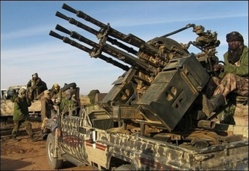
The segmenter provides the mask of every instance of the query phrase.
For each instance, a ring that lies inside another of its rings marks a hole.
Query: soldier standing
[[[41,129],[42,139],[46,139],[45,138],[47,135],[47,131],[46,126],[48,122],[48,118],[49,120],[52,116],[52,112],[54,112],[54,108],[53,106],[54,104],[52,100],[51,99],[51,94],[49,90],[45,90],[44,93],[43,97],[41,99],[41,118],[42,122]]]
[[[32,75],[32,79],[27,83],[28,92],[29,92],[31,97],[30,97],[32,101],[41,93],[46,90],[47,90],[47,86],[45,82],[43,81],[42,80],[38,75],[39,74],[35,73]]]
[[[226,40],[228,43],[228,51],[224,55],[224,59],[225,65],[217,64],[219,65],[214,66],[215,71],[220,70],[222,71],[219,76],[222,78],[215,90],[210,100],[203,94],[203,111],[209,118],[212,112],[216,110],[219,106],[224,105],[226,101],[226,97],[230,92],[234,92],[242,96],[248,96],[248,47],[244,45],[244,40],[242,35],[236,31],[231,32],[226,35]]]
[[[19,90],[18,97],[15,98],[14,103],[14,113],[13,115],[14,127],[12,131],[12,138],[15,140],[17,140],[17,134],[22,123],[25,125],[26,131],[30,137],[31,140],[34,141],[35,141],[33,134],[32,125],[29,119],[29,114],[28,107],[31,106],[31,100],[27,97],[26,96],[26,90],[23,88],[22,88]]]

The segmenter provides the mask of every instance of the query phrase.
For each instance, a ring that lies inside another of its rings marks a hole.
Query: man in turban
[[[226,97],[230,92],[234,92],[241,96],[248,96],[248,47],[244,45],[244,40],[242,35],[236,31],[231,32],[226,35],[226,40],[228,44],[228,51],[224,55],[224,61],[225,65],[218,64],[214,68],[215,71],[220,71],[221,74],[219,76],[221,79],[214,92],[212,97],[209,99],[203,94],[203,111],[208,117],[212,117],[212,112],[216,110],[220,106],[224,105],[226,101]]]

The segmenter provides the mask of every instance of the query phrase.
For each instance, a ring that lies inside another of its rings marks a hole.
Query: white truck
[[[25,88],[26,90],[26,85],[17,85],[15,86],[11,86],[7,89],[0,91],[2,92],[1,101],[1,118],[4,119],[9,118],[13,116],[14,108],[13,98],[18,92],[20,88]],[[34,99],[30,107],[29,108],[30,116],[36,118],[40,116],[41,107],[41,103],[40,99]]]

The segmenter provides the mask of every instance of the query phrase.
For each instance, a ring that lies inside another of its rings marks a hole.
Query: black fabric
[[[237,62],[237,60],[238,62],[243,52],[243,47],[245,46],[241,46],[236,49],[230,49],[229,47],[228,52],[228,59],[229,63],[232,63],[233,64]]]
[[[226,41],[228,42],[235,41],[239,41],[244,42],[243,37],[239,32],[235,31],[232,32],[227,34],[226,37]]]

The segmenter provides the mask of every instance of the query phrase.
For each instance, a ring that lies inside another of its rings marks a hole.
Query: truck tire
[[[129,164],[125,164],[123,165],[122,165],[116,168],[115,171],[135,171],[136,170],[134,166],[135,165]]]
[[[46,146],[47,156],[48,162],[51,168],[54,169],[59,169],[63,166],[62,165],[63,160],[59,160],[59,159],[53,157],[53,155],[52,155],[55,148],[54,145],[55,147],[55,140],[54,136],[50,133],[47,138]]]

